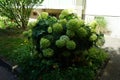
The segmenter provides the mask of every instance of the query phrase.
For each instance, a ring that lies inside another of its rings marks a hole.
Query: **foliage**
[[[67,49],[70,50],[74,50],[76,47],[76,43],[75,42],[71,40],[72,41],[67,41],[66,46]]]
[[[65,40],[56,40],[56,46],[60,48],[64,46],[65,46]]]
[[[0,21],[0,29],[5,29],[5,25],[3,21]]]
[[[97,32],[105,33],[107,30],[107,22],[104,17],[100,16],[96,16],[95,19],[95,20],[97,23],[97,29],[96,27]]]
[[[86,59],[88,63],[89,61],[90,65],[94,65],[98,66],[99,67],[101,63],[102,65],[102,61],[103,62],[107,59],[108,55],[109,54],[105,54],[107,53],[102,49],[93,47],[94,48],[90,48],[87,52],[85,50],[85,55],[87,59]],[[97,65],[97,64],[98,64],[99,65]]]
[[[104,17],[98,16],[96,16],[95,19],[97,23],[97,25],[102,27],[106,27],[107,23]]]
[[[92,26],[86,25],[85,26],[84,21],[79,18],[73,13],[70,12],[70,14],[67,10],[63,10],[59,16],[64,15],[64,18],[61,19],[67,20],[66,25],[62,26],[63,24],[60,23],[61,18],[57,20],[58,19],[54,19],[53,23],[52,21],[51,23],[51,19],[53,19],[53,17],[48,15],[49,14],[45,15],[44,19],[42,16],[46,13],[45,12],[41,14],[39,18],[38,19],[38,23],[33,27],[32,32],[32,37],[35,47],[36,45],[36,50],[39,52],[37,53],[43,55],[43,54],[42,50],[46,48],[50,48],[54,51],[54,55],[51,56],[51,60],[52,59],[56,62],[60,64],[61,64],[62,67],[64,63],[61,61],[65,59],[66,60],[66,57],[65,57],[61,56],[61,54],[62,53],[66,50],[69,51],[69,49],[71,54],[73,54],[69,56],[73,58],[66,61],[69,61],[67,63],[69,66],[76,63],[72,62],[72,59],[74,62],[76,54],[74,54],[74,51],[81,50],[81,51],[84,50],[88,49],[93,46],[97,46],[98,47],[98,45],[96,45],[96,43],[100,38],[99,36],[103,37],[103,35],[96,33],[98,32],[92,32],[95,30],[95,26],[97,25]],[[70,37],[66,35],[72,35],[70,34],[72,33],[68,34],[68,31],[71,31],[76,35]],[[48,29],[50,25],[51,27],[51,33],[48,33]],[[62,57],[60,59],[60,56]],[[45,38],[44,40],[42,39]],[[51,43],[52,45],[49,44]],[[42,40],[44,41],[41,41]],[[46,47],[43,47],[44,46]]]
[[[49,57],[53,56],[54,52],[54,50],[50,48],[46,48],[48,49],[43,49],[43,56],[45,57]]]
[[[22,30],[20,29],[13,28],[13,29],[8,28],[10,29],[6,28],[8,29],[0,29],[0,56],[3,56],[4,58],[12,63],[16,63],[18,60],[15,58],[18,58],[19,59],[17,53],[16,52],[16,48],[19,48],[19,46],[23,45],[21,44],[24,40],[25,39],[21,36]],[[20,56],[23,52],[22,53],[23,50],[22,48],[21,53],[19,53]]]
[[[12,28],[16,28],[16,26],[18,26],[16,22],[15,24],[15,22],[10,20],[9,18],[4,16],[0,16],[0,27],[1,29]]]
[[[28,21],[31,13],[31,11],[36,4],[40,4],[44,1],[42,0],[8,0],[10,1],[6,0],[0,0],[0,15],[5,16],[6,16],[17,23],[20,28],[24,28],[24,30],[27,26]]]
[[[7,59],[13,62],[18,64],[22,71],[20,75],[20,80],[42,80],[90,80],[94,80],[94,79],[96,75],[97,71],[101,65],[107,58],[108,56],[104,50],[100,48],[103,44],[104,40],[104,35],[96,32],[96,26],[88,25],[85,24],[84,21],[79,18],[74,14],[70,12],[63,11],[60,15],[64,15],[64,17],[58,19],[44,12],[39,16],[37,21],[29,24],[29,29],[31,29],[22,33],[25,35],[24,36],[28,38],[24,40],[26,41],[23,41],[24,37],[21,37],[20,33],[23,31],[10,29],[0,30],[0,55],[7,57]],[[75,22],[76,24],[72,23]],[[56,27],[55,28],[55,29],[52,28]]]
[[[71,67],[66,70],[62,71],[58,69],[50,72],[42,75],[42,80],[94,80],[95,73],[94,72],[90,67],[81,67],[77,68]]]
[[[92,80],[96,70],[98,69],[99,65],[100,65],[104,62],[107,57],[106,53],[102,50],[99,48],[103,45],[104,41],[104,35],[96,32],[96,25],[92,24],[86,25],[83,20],[78,17],[77,16],[76,14],[72,13],[67,10],[63,10],[60,15],[58,19],[52,16],[50,16],[45,12],[44,12],[40,15],[35,23],[36,23],[31,29],[30,28],[31,32],[27,31],[28,36],[28,40],[32,43],[32,52],[33,58],[29,60],[29,59],[23,63],[22,64],[28,63],[27,64],[27,65],[23,65],[24,69],[26,72],[24,73],[30,73],[25,77],[30,76],[35,78],[36,77],[45,80],[78,80],[81,78],[76,74],[80,73],[83,80]],[[88,69],[86,68],[90,68],[87,70],[91,72],[89,73],[84,71]],[[25,66],[27,66],[27,68],[29,64],[29,69],[25,69]],[[29,70],[33,70],[33,72],[28,72]],[[84,75],[91,76],[87,78]],[[78,73],[77,70],[74,70],[75,68],[78,69]],[[32,80],[29,78],[25,78],[30,80]],[[36,75],[33,75],[33,73],[35,74],[36,72]],[[71,70],[68,69],[71,67]],[[61,72],[65,70],[65,72]],[[72,76],[70,75],[75,74]],[[45,77],[48,76],[50,77]],[[83,68],[83,72],[82,70]]]
[[[42,49],[47,48],[51,45],[49,44],[51,44],[49,40],[44,38],[41,38],[40,43],[41,48],[44,48]]]
[[[85,59],[87,63],[87,66],[83,66],[75,67],[74,66],[70,67],[69,68],[65,70],[61,70],[57,69],[50,72],[46,73],[42,75],[43,80],[94,80],[95,78],[96,72],[103,62],[107,59],[108,55],[104,50],[99,48],[93,47],[94,48],[90,48],[90,49],[83,52],[83,54],[86,59]]]

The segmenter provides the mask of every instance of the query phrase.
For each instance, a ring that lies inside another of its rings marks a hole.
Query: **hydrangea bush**
[[[55,64],[56,66],[61,68],[63,67],[76,66],[81,65],[86,63],[84,59],[83,58],[83,53],[85,50],[89,50],[92,47],[101,47],[104,43],[104,35],[96,32],[96,28],[97,24],[94,22],[89,23],[91,24],[85,24],[84,20],[83,20],[75,14],[68,10],[63,10],[60,15],[58,19],[57,18],[53,16],[49,16],[49,14],[45,12],[42,12],[39,16],[37,20],[37,21],[32,24],[29,24],[29,27],[32,29],[27,32],[29,33],[25,32],[24,31],[24,35],[28,35],[29,39],[31,36],[32,40],[34,53],[32,54],[37,54],[37,55],[41,61],[41,62],[46,61],[46,66],[49,61],[53,62],[48,66],[54,66],[56,69]]]
[[[26,74],[27,72],[26,79],[31,80],[37,80],[38,77],[42,78],[46,78],[42,80],[69,80],[73,79],[73,78],[69,79],[70,78],[69,76],[73,77],[75,78],[74,79],[74,80],[78,80],[81,79],[82,76],[83,78],[83,80],[94,80],[93,77],[94,79],[93,75],[95,75],[98,69],[101,65],[107,58],[108,56],[106,53],[101,47],[104,43],[104,36],[102,33],[98,33],[96,30],[97,23],[94,21],[90,22],[92,23],[87,24],[79,17],[71,11],[69,10],[63,10],[59,16],[59,18],[53,17],[55,16],[50,16],[48,13],[44,12],[41,13],[36,21],[28,24],[29,30],[24,32],[23,31],[24,36],[28,37],[29,42],[28,40],[29,45],[32,55],[29,56],[29,59],[23,59],[21,64],[22,64],[23,68],[23,74]],[[44,77],[48,72],[49,77]],[[61,71],[64,72],[65,70],[65,75],[62,74]],[[73,76],[73,74],[72,70],[74,71],[75,75]],[[71,74],[66,74],[67,72],[67,71]],[[90,75],[87,77],[87,79],[85,75]],[[88,69],[88,72],[86,72],[86,69]],[[59,77],[59,79],[56,79],[56,77]],[[55,73],[50,72],[52,71],[55,72]],[[55,76],[53,77],[51,79],[51,76]],[[76,69],[80,69],[79,71]],[[75,72],[78,71],[79,73]],[[23,65],[23,64],[27,64],[25,65]],[[69,77],[67,78],[66,78],[67,76]],[[57,73],[56,71],[57,69]]]

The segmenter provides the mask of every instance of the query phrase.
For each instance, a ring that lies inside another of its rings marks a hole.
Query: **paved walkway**
[[[16,80],[18,79],[14,76],[16,75],[14,75],[5,68],[1,66],[0,67],[0,80]]]
[[[108,48],[109,52],[111,58],[105,69],[103,74],[102,75],[101,80],[120,80],[120,39],[116,38],[113,38],[106,36],[106,42],[104,46],[106,47],[110,47],[112,48]]]

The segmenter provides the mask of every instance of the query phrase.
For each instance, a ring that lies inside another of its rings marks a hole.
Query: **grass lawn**
[[[0,57],[2,57],[8,60],[9,61],[13,61],[14,57],[13,57],[15,53],[16,48],[24,41],[23,37],[21,36],[22,30],[16,29],[0,29]]]

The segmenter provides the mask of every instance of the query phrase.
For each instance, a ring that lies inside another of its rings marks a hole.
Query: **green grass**
[[[14,57],[12,57],[16,54],[15,51],[17,48],[18,47],[21,45],[24,40],[22,36],[21,37],[22,30],[16,29],[0,29],[0,57],[2,57],[7,60],[9,61],[13,61]]]

